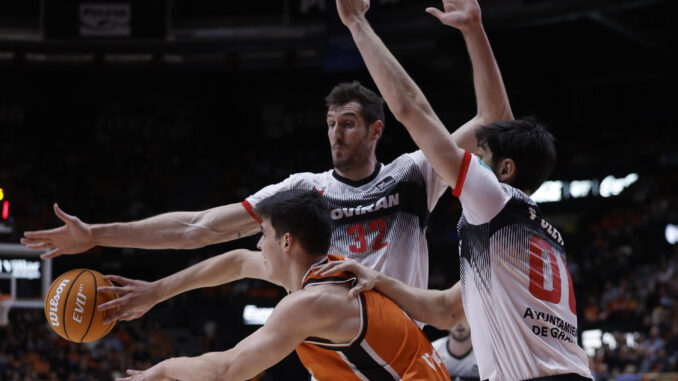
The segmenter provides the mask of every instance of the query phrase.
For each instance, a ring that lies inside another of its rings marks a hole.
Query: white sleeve
[[[243,206],[254,219],[261,223],[261,219],[254,211],[258,203],[267,198],[279,192],[291,189],[295,174],[293,174],[281,182],[274,184],[269,185],[261,189],[257,192],[250,196],[245,199],[242,203]]]
[[[429,212],[433,209],[445,190],[448,186],[433,168],[421,150],[419,150],[412,153],[407,154],[416,164],[419,168],[420,172],[423,176],[426,184],[427,201],[427,205]]]
[[[465,152],[464,158],[457,182],[453,190],[453,195],[459,198],[462,205],[464,215],[470,224],[477,225],[487,223],[499,213],[510,199],[511,195],[504,190],[497,178],[490,168],[480,161],[478,157],[467,152]]]

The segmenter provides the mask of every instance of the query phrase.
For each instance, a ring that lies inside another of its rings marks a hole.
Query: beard
[[[343,157],[336,157],[333,153],[332,160],[334,168],[340,171],[345,172],[350,171],[363,165],[367,162],[369,158],[370,152],[367,141],[363,141],[365,142],[350,152],[345,152]]]
[[[451,336],[454,340],[458,342],[462,342],[466,341],[469,337],[470,335],[470,331],[468,331],[464,334],[457,334],[457,333],[453,331],[451,334]]]

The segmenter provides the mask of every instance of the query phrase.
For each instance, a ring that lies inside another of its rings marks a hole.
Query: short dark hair
[[[325,199],[318,193],[314,191],[293,189],[277,193],[261,201],[254,210],[260,217],[269,219],[278,240],[284,233],[290,233],[299,241],[303,249],[313,255],[326,255],[329,248],[333,225],[330,215],[330,209]]]
[[[514,187],[531,193],[537,190],[542,183],[546,180],[555,166],[556,160],[555,138],[546,128],[546,126],[534,117],[525,117],[520,119],[499,121],[476,129],[476,137],[479,144],[486,143],[491,151],[494,165],[500,160],[511,158],[516,164],[516,175],[510,185]]]
[[[385,123],[384,100],[373,91],[363,86],[357,81],[341,83],[335,86],[325,98],[326,107],[341,106],[353,101],[358,102],[361,106],[361,111],[362,117],[368,126],[379,120]]]

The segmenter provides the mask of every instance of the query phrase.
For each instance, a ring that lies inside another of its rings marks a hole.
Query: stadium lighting
[[[582,344],[584,349],[588,356],[594,356],[597,349],[601,348],[605,343],[612,351],[618,347],[618,343],[614,335],[608,332],[604,332],[599,329],[594,329],[592,330],[586,330],[582,332]],[[636,348],[637,344],[636,339],[638,336],[638,332],[630,333],[622,333],[626,345],[630,348]]]
[[[272,312],[274,308],[258,307],[254,305],[245,305],[243,312],[243,320],[245,324],[250,325],[264,325],[268,319]]]
[[[556,202],[562,200],[563,181],[547,181],[543,183],[540,187],[531,197],[536,202]]]
[[[622,178],[616,178],[612,175],[605,177],[602,181],[596,180],[577,180],[569,181],[553,180],[544,182],[541,186],[531,197],[537,203],[556,202],[572,198],[582,198],[592,196],[610,197],[619,195],[621,192],[639,179],[639,175],[634,172]]]
[[[678,243],[678,225],[670,224],[668,224],[665,229],[665,237],[668,243],[672,245]]]
[[[608,176],[601,181],[599,193],[602,197],[606,197],[615,196],[619,194],[626,188],[638,180],[638,174],[632,173],[623,178],[616,178],[612,176]]]

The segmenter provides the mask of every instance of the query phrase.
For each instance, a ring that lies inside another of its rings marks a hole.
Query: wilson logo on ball
[[[56,290],[56,294],[49,300],[49,318],[52,326],[60,326],[58,315],[57,316],[59,300],[64,288],[68,283],[70,279],[64,279],[59,285]]]
[[[109,333],[116,323],[116,321],[104,324],[103,319],[115,310],[100,311],[96,308],[101,304],[105,303],[118,297],[118,294],[97,293],[98,286],[114,286],[111,282],[104,279],[102,274],[96,271],[87,269],[76,269],[67,272],[59,276],[51,285],[46,296],[44,307],[45,315],[55,333],[67,340],[74,342],[88,342],[97,340]]]

